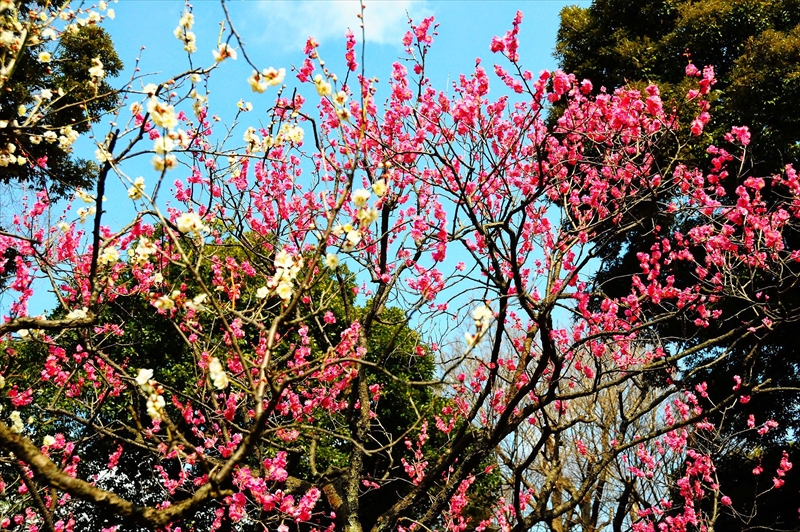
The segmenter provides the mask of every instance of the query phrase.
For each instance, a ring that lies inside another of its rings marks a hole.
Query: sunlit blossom
[[[324,264],[327,268],[331,269],[335,269],[339,266],[340,262],[338,256],[332,253],[327,253],[324,260]]]
[[[375,208],[364,208],[359,210],[357,215],[359,220],[360,226],[364,227],[368,226],[376,221],[380,217],[379,211]]]
[[[355,205],[360,208],[365,207],[371,195],[369,191],[365,189],[356,189],[352,194],[352,200]]]
[[[89,69],[89,73],[90,77],[97,81],[103,78],[105,75],[104,65],[98,56],[92,59],[92,65]]]
[[[293,295],[293,288],[291,284],[285,282],[281,282],[276,289],[276,293],[279,297],[285,301],[288,301]]]
[[[347,232],[345,239],[344,250],[351,250],[357,246],[359,242],[360,242],[362,238],[361,233],[357,230],[351,230]]]
[[[221,43],[218,49],[212,51],[215,61],[219,63],[227,58],[234,60],[238,59],[236,50],[232,48],[226,43]]]
[[[151,369],[145,369],[143,368],[139,370],[135,380],[139,386],[143,386],[149,383],[153,377],[155,371]]]
[[[207,298],[207,294],[200,294],[189,300],[184,303],[184,307],[191,310],[198,311],[202,310],[205,308],[203,305]]]
[[[170,297],[166,295],[162,295],[154,300],[153,304],[156,308],[166,310],[170,310],[175,307],[175,303]]]
[[[154,141],[154,151],[158,154],[164,154],[169,152],[174,149],[174,141],[168,136],[162,136]]]
[[[157,126],[172,129],[178,126],[177,117],[173,106],[160,101],[155,97],[151,97],[148,101],[147,106],[147,110],[152,120]]]
[[[217,389],[221,390],[227,387],[229,383],[228,377],[221,363],[218,358],[212,357],[209,361],[208,367],[209,371],[209,377],[211,378],[213,386]]]
[[[143,196],[145,188],[145,182],[144,177],[140,176],[135,179],[133,186],[128,189],[128,197],[133,200],[138,200]]]
[[[202,222],[202,220],[196,212],[187,212],[181,214],[176,221],[176,225],[181,233],[191,233],[200,234],[208,229],[206,227]]]
[[[384,179],[380,179],[372,184],[372,190],[378,197],[382,197],[386,193],[387,187],[386,183]]]
[[[114,246],[106,247],[98,257],[98,264],[105,266],[113,265],[120,259],[120,253]]]
[[[167,170],[171,170],[177,166],[177,160],[176,156],[172,154],[170,154],[163,156],[158,156],[153,157],[152,162],[154,169],[159,172]]]
[[[146,410],[148,415],[155,421],[160,421],[162,418],[162,412],[166,405],[165,399],[161,395],[153,393],[149,395],[146,405]]]
[[[325,80],[321,74],[317,74],[314,78],[314,81],[318,94],[323,97],[330,95],[332,91],[331,84]]]
[[[24,426],[22,421],[20,412],[15,410],[11,412],[9,416],[10,422],[11,420],[10,430],[15,433],[22,433],[24,429]]]
[[[68,313],[66,317],[68,319],[84,319],[88,317],[88,307],[83,307],[80,309],[75,309]]]

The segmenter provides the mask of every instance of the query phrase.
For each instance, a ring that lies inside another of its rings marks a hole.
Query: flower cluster
[[[286,73],[284,68],[277,69],[270,67],[262,70],[260,73],[257,71],[253,71],[253,73],[247,80],[251,88],[255,92],[261,93],[265,92],[268,87],[280,85],[283,81]]]
[[[274,261],[275,273],[269,280],[265,286],[259,288],[256,293],[257,297],[261,299],[266,298],[271,292],[279,296],[284,303],[288,303],[294,295],[294,283],[303,266],[304,261],[301,256],[293,257],[284,249],[276,254]]]
[[[221,390],[227,387],[229,383],[228,377],[222,366],[222,365],[218,358],[214,357],[209,360],[208,367],[209,377],[211,378],[213,385],[216,389]]]
[[[156,386],[156,382],[152,378],[154,374],[153,369],[140,369],[135,379],[140,388],[147,396],[146,411],[153,421],[160,421],[162,418],[162,412],[166,405],[165,400],[162,394],[163,390]]]
[[[179,25],[175,28],[174,33],[175,37],[179,39],[184,45],[184,50],[190,54],[197,51],[196,41],[196,37],[195,33],[191,31],[194,23],[194,17],[191,11],[185,10],[179,21]]]
[[[476,331],[475,333],[466,333],[465,335],[468,346],[474,346],[484,336],[490,325],[491,321],[494,317],[493,311],[486,305],[482,305],[473,310],[472,315]]]

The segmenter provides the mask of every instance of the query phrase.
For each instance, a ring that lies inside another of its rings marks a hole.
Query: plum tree
[[[6,290],[19,294],[1,326],[5,398],[0,431],[5,492],[21,502],[0,523],[4,528],[74,529],[78,509],[94,508],[109,527],[136,525],[147,529],[406,530],[511,530],[597,528],[676,531],[712,526],[737,507],[702,444],[719,434],[713,419],[776,387],[752,374],[731,374],[726,395],[711,399],[696,373],[724,365],[738,343],[752,343],[754,357],[768,330],[797,318],[796,310],[760,286],[764,278],[792,284],[800,252],[783,238],[800,217],[800,181],[791,165],[773,175],[743,177],[735,205],[726,205],[724,183],[746,167],[749,131],[734,126],[704,171],[682,161],[684,124],[662,104],[657,85],[592,95],[591,84],[559,71],[533,74],[522,67],[518,52],[519,12],[507,34],[493,38],[490,48],[508,62],[494,67],[497,84],[480,64],[450,92],[435,89],[425,75],[425,59],[437,33],[432,17],[415,23],[404,39],[411,71],[395,62],[384,107],[375,102],[376,80],[357,73],[356,37],[346,36],[346,72],[327,71],[311,38],[294,88],[283,87],[285,70],[255,65],[249,83],[256,92],[276,91],[268,123],[248,127],[245,107],[227,128],[210,117],[201,82],[243,51],[236,31],[224,35],[209,67],[197,67],[140,90],[127,120],[117,119],[99,153],[98,195],[75,194],[95,206],[50,218],[55,207],[44,190],[22,207],[11,233],[0,235],[0,250],[17,249],[14,275]],[[593,280],[597,262],[627,231],[648,223],[654,240],[620,295],[607,295]],[[141,330],[147,313],[171,324],[181,352],[144,360],[120,349],[120,340]],[[686,112],[694,113],[691,136],[704,130],[715,70],[689,67]],[[121,228],[103,226],[105,180],[116,176],[125,182],[137,214]],[[27,316],[35,267],[51,280],[63,312],[48,318]],[[116,474],[127,447],[153,469],[152,491],[130,492]],[[694,225],[684,231],[633,218],[643,204]],[[710,333],[674,341],[658,325],[679,317]],[[83,443],[88,438],[109,451],[102,472],[83,469]],[[761,465],[779,489],[792,467],[789,454]],[[29,342],[43,354],[24,359],[40,381],[27,385],[15,362]],[[767,436],[777,422],[753,415],[737,429]],[[133,180],[125,169],[146,152],[154,172]],[[188,9],[175,32],[192,52],[191,17]],[[686,361],[701,353],[709,357],[702,367],[687,367]],[[564,109],[554,121],[545,116],[560,101]],[[168,178],[173,184],[169,206],[162,199]],[[489,98],[491,83],[508,93]],[[728,315],[722,302],[734,302],[739,311]],[[136,313],[108,312],[116,304]]]

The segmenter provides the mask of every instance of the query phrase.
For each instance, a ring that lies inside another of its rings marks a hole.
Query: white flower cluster
[[[0,167],[5,167],[16,164],[21,165],[26,165],[27,160],[24,156],[20,155],[15,155],[16,149],[16,145],[12,143],[8,143],[5,149],[0,149]]]
[[[174,36],[183,42],[185,51],[191,54],[197,51],[196,40],[196,35],[191,30],[194,23],[194,17],[192,13],[188,11],[185,11],[179,21],[179,25],[174,29]]]
[[[175,307],[175,299],[182,294],[179,290],[175,290],[169,295],[163,295],[159,297],[154,299],[152,305],[159,309],[170,310]]]
[[[285,142],[297,145],[302,143],[304,136],[304,130],[296,124],[286,123],[282,125],[274,143],[279,145]]]
[[[87,192],[81,188],[77,188],[75,193],[77,197],[87,204],[93,204],[95,201],[95,197]]]
[[[71,126],[65,126],[60,129],[58,133],[53,130],[47,130],[40,134],[33,134],[29,136],[31,144],[37,145],[43,142],[50,144],[58,142],[59,148],[66,152],[70,152],[74,143],[77,139],[79,135]],[[38,104],[33,110],[30,119],[26,121],[26,128],[35,125],[41,114],[36,112],[39,109]],[[17,157],[16,164],[24,164],[25,159],[21,157]],[[8,121],[0,121],[0,128],[4,128],[8,126]],[[13,121],[12,126],[19,126],[18,121]],[[44,90],[41,92],[46,94]],[[12,152],[17,148],[13,148]]]
[[[80,223],[85,223],[88,217],[93,216],[96,212],[96,206],[85,208],[80,208],[76,211],[79,217]]]
[[[15,410],[11,412],[9,418],[11,422],[10,430],[15,433],[19,434],[24,430],[24,426],[22,421],[20,412]]]
[[[245,132],[243,136],[243,140],[248,144],[248,147],[251,151],[256,152],[261,151],[262,142],[260,137],[257,133],[255,128],[251,126]]]
[[[68,319],[84,319],[88,317],[88,307],[83,307],[80,309],[75,309],[68,313],[66,317]]]
[[[337,225],[333,230],[333,235],[340,237],[344,236],[344,242],[342,246],[342,250],[347,251],[353,250],[360,242],[362,238],[361,232],[348,223],[344,225]]]
[[[155,382],[152,378],[154,374],[153,369],[140,369],[135,380],[140,387],[148,396],[146,407],[147,413],[154,421],[160,421],[162,418],[162,413],[165,406],[165,400],[156,387]]]
[[[89,75],[91,78],[90,85],[96,87],[105,76],[106,72],[105,72],[103,63],[99,57],[92,58],[92,65],[88,71]]]
[[[352,193],[351,197],[353,202],[359,209],[357,213],[357,218],[359,222],[359,227],[363,228],[368,226],[377,220],[379,216],[379,211],[375,208],[371,208],[367,207],[368,202],[372,194],[366,189],[358,189]]]
[[[476,329],[476,334],[466,333],[466,338],[468,346],[473,346],[481,339],[488,329],[491,321],[494,317],[493,311],[486,305],[482,305],[473,310],[472,315]]]
[[[57,140],[61,149],[65,151],[71,151],[72,146],[79,137],[79,133],[70,126],[65,126],[59,131],[60,135],[56,138],[55,132],[51,131],[44,132],[44,139],[48,142],[53,142]],[[48,133],[50,136],[48,139]]]
[[[207,298],[207,294],[201,294],[197,296],[195,296],[192,300],[188,300],[184,303],[184,307],[191,310],[198,311],[203,310],[204,308],[203,304]]]
[[[371,197],[371,191],[362,188],[356,190],[351,193],[351,199],[353,203],[358,209],[356,215],[358,222],[357,228],[350,224],[338,225],[332,230],[335,236],[345,238],[342,247],[342,251],[352,251],[361,241],[363,236],[361,230],[367,227],[378,219],[380,214],[376,208],[367,206]],[[374,191],[379,197],[386,193],[386,186],[384,180],[378,180],[372,187]]]
[[[332,253],[327,253],[324,262],[325,266],[330,269],[335,269],[339,267],[340,261],[337,255]]]
[[[149,262],[149,257],[157,253],[158,250],[154,243],[150,241],[147,237],[141,237],[133,251],[133,256],[131,261],[134,265],[141,266]]]
[[[137,200],[142,198],[144,194],[145,188],[145,182],[144,177],[140,176],[135,179],[133,186],[128,189],[128,197],[133,200]]]
[[[86,219],[96,213],[96,206],[82,207],[77,210],[77,213],[79,217],[80,223],[85,223]],[[83,202],[91,205],[95,203],[96,198],[81,188],[76,189],[75,196],[83,201]],[[105,197],[102,199],[105,201]]]
[[[332,91],[331,84],[325,80],[321,74],[317,74],[314,78],[315,87],[319,95],[323,97],[331,95]]]
[[[303,265],[303,261],[302,257],[293,258],[285,249],[277,253],[274,262],[276,268],[275,275],[268,281],[267,285],[258,289],[256,293],[256,297],[261,299],[265,298],[271,293],[275,292],[286,304],[290,301],[294,293],[294,282]]]
[[[268,87],[280,85],[284,80],[286,72],[284,68],[277,69],[270,67],[266,69],[263,69],[260,73],[257,71],[253,71],[253,73],[247,80],[251,88],[254,92],[261,93],[265,92]]]
[[[167,129],[171,129],[176,127],[178,123],[176,114],[173,106],[160,101],[155,95],[148,100],[147,109],[151,116],[151,118],[156,125]]]
[[[208,367],[209,375],[215,388],[221,390],[227,387],[229,383],[228,377],[221,363],[218,358],[212,357],[209,361]]]
[[[118,250],[113,246],[105,247],[98,257],[98,264],[102,266],[110,266],[116,263],[120,259],[120,254]]]
[[[176,221],[178,229],[181,233],[193,233],[198,236],[207,231],[209,229],[202,222],[201,216],[195,212],[187,212],[181,214]]]
[[[237,54],[236,50],[232,48],[226,43],[220,43],[218,50],[213,50],[212,53],[216,62],[219,63],[228,58],[235,60],[237,59]]]

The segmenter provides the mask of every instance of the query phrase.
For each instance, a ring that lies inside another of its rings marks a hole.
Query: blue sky
[[[489,44],[493,36],[506,34],[518,9],[525,13],[519,40],[522,65],[534,73],[557,66],[552,55],[561,9],[568,4],[589,5],[589,0],[468,1],[366,0],[364,21],[367,47],[365,64],[367,75],[385,81],[391,70],[391,64],[403,55],[402,36],[408,29],[409,14],[415,21],[433,15],[440,26],[428,59],[428,74],[434,87],[446,90],[460,74],[473,72],[476,58],[481,57],[489,70],[495,61],[507,66],[506,60],[489,52]],[[303,60],[302,48],[310,34],[321,43],[319,53],[332,71],[344,74],[344,33],[349,26],[361,42],[358,0],[231,0],[227,6],[250,59],[260,68],[273,67],[287,69],[286,85],[297,86],[297,81],[289,71],[293,65],[299,66]],[[133,84],[135,88],[151,82],[158,83],[189,68],[188,56],[173,32],[184,9],[184,2],[177,0],[123,0],[109,5],[116,11],[115,19],[104,22],[127,69],[112,84],[121,85],[133,75],[137,56],[141,55],[139,75],[147,75]],[[211,77],[209,100],[211,112],[226,118],[234,115],[239,99],[253,102],[255,122],[274,99],[274,89],[262,94],[252,93],[246,81],[252,71],[240,54],[238,61],[225,61]],[[224,14],[219,0],[196,0],[193,5],[198,50],[191,59],[196,67],[213,65],[212,50],[216,49]],[[108,182],[106,210],[102,223],[116,229],[132,219],[135,207],[127,198],[127,183]],[[29,312],[33,316],[52,308],[56,300],[42,288],[31,301]],[[92,137],[80,140],[75,149],[83,158],[93,158],[95,146]],[[153,174],[147,157],[127,168],[130,176]],[[104,139],[110,127],[106,120],[93,130],[97,138]],[[497,80],[492,90],[501,91],[506,88]]]
[[[521,35],[521,56],[526,68],[534,72],[555,67],[552,52],[558,25],[558,13],[567,4],[588,5],[588,1],[542,0],[514,1],[455,1],[367,0],[364,21],[368,46],[366,64],[369,76],[387,77],[392,62],[402,54],[401,37],[408,28],[408,14],[416,20],[433,14],[440,25],[431,56],[429,73],[434,84],[440,86],[460,73],[471,71],[478,56],[491,64],[490,39],[510,28],[515,12],[520,9],[525,15]],[[233,20],[246,45],[249,56],[260,66],[288,67],[302,63],[302,46],[311,34],[322,44],[319,52],[335,68],[340,65],[344,47],[343,34],[350,26],[359,38],[358,2],[354,0],[233,0],[227,4]],[[141,64],[143,72],[173,73],[186,65],[185,53],[172,33],[183,10],[183,2],[176,0],[125,0],[113,5],[117,18],[106,22],[122,59],[130,67],[143,44],[146,48]],[[198,0],[194,4],[198,50],[193,58],[203,64],[210,64],[219,33],[219,23],[225,17],[217,0]],[[225,87],[216,89],[242,97],[253,98],[245,81],[251,70],[241,59],[234,64],[226,65]]]
[[[416,21],[432,15],[440,25],[427,61],[427,73],[434,87],[446,91],[461,73],[471,73],[479,56],[488,70],[495,61],[507,67],[506,59],[491,53],[488,47],[493,36],[502,35],[509,29],[517,9],[525,14],[520,35],[520,54],[523,66],[534,73],[557,66],[552,54],[558,27],[560,9],[576,0],[481,1],[365,0],[366,75],[380,79],[378,97],[379,102],[393,63],[403,56],[402,36],[409,28],[408,15]],[[343,76],[346,72],[344,58],[344,33],[349,26],[361,42],[359,2],[355,0],[232,0],[226,4],[248,56],[260,69],[270,67],[287,69],[286,84],[292,87],[300,85],[290,68],[303,64],[302,48],[311,34],[321,43],[319,53],[331,70]],[[135,89],[149,82],[158,83],[188,69],[189,59],[181,43],[173,34],[185,5],[181,0],[123,0],[112,5],[116,13],[115,19],[105,21],[127,70],[115,81],[120,85],[133,75],[138,55],[141,79],[134,82]],[[274,88],[263,94],[253,93],[246,81],[253,71],[240,54],[236,61],[225,60],[209,81],[209,112],[230,122],[240,100],[252,102],[254,109],[246,121],[257,123],[274,100]],[[214,62],[211,51],[217,48],[224,13],[219,0],[198,0],[193,5],[198,51],[191,56],[194,66],[211,66]],[[110,210],[104,222],[113,227],[123,226],[133,215],[133,205],[128,202]],[[78,153],[87,158],[94,158],[94,140],[86,137],[77,147]],[[153,173],[147,158],[141,158],[141,165],[127,166],[131,176]],[[111,189],[108,198],[126,198],[127,185],[119,183],[118,190]],[[109,124],[100,124],[94,131],[96,138],[104,139],[109,131]],[[493,91],[505,92],[507,88],[498,80],[493,81]]]

